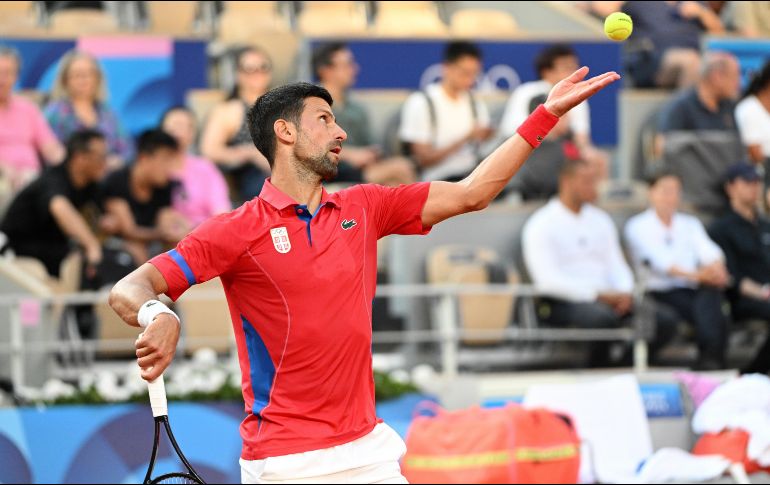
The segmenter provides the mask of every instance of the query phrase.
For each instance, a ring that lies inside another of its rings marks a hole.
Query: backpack
[[[407,452],[402,459],[401,472],[410,483],[577,483],[580,465],[580,441],[570,418],[544,409],[526,409],[514,403],[501,408],[485,409],[476,406],[463,410],[449,412],[439,408],[434,416],[416,416],[406,435]]]

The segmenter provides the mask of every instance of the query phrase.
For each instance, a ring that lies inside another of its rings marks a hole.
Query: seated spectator
[[[539,293],[544,296],[541,300],[540,313],[547,323],[556,326],[576,326],[586,328],[617,328],[628,323],[635,310],[632,294],[634,283],[632,271],[624,259],[617,232],[610,216],[592,204],[597,196],[597,178],[594,168],[584,160],[565,163],[560,175],[558,196],[533,214],[523,228],[523,253],[528,272]],[[651,348],[653,355],[670,337],[675,329],[676,318],[659,309],[656,313],[657,334]],[[589,365],[596,366],[611,364],[611,345],[606,342],[593,343]]]
[[[770,37],[770,3],[763,1],[734,1],[729,3],[728,7],[733,9],[732,13],[734,26],[739,35],[750,38],[766,38]]]
[[[719,34],[724,32],[724,28],[718,15],[702,2],[690,1],[675,2],[665,1],[593,1],[591,7],[602,19],[615,11],[621,11],[632,17],[634,23],[633,34],[625,46],[624,63],[636,86],[644,88],[659,87],[663,88],[690,87],[697,81],[700,64],[700,38],[702,34]]]
[[[531,113],[534,100],[542,102],[556,83],[572,74],[580,67],[577,55],[571,47],[565,44],[554,44],[544,49],[536,56],[534,64],[539,80],[525,83],[515,89],[506,105],[498,132],[506,138],[514,135],[517,129]],[[592,143],[590,113],[588,102],[582,102],[559,120],[565,125],[563,129],[551,132],[546,140],[559,143],[568,142],[572,143],[576,149],[580,158],[596,165],[600,177],[606,178],[608,159],[607,154],[597,149]],[[556,185],[557,172],[553,173],[554,185]]]
[[[711,52],[704,56],[702,72],[696,85],[676,96],[661,112],[659,130],[663,135],[663,141],[658,143],[665,144],[665,133],[675,131],[696,131],[711,130],[733,132],[737,129],[734,115],[735,101],[740,91],[740,68],[737,60],[733,55],[722,52]]]
[[[54,165],[60,163],[64,157],[65,151],[36,105],[12,92],[20,71],[20,58],[15,50],[0,46],[0,176],[8,182],[14,192],[36,177],[40,172],[41,163],[38,157],[38,152],[47,164]]]
[[[471,90],[482,69],[482,54],[477,46],[467,42],[456,41],[448,44],[445,51],[442,82],[427,86],[424,91],[413,93],[407,100],[402,110],[399,137],[401,141],[407,144],[409,152],[422,170],[421,178],[425,181],[443,180],[458,181],[464,178],[474,169],[481,159],[480,144],[493,136],[487,107],[472,94]]]
[[[260,193],[264,180],[270,175],[270,167],[265,157],[257,150],[249,132],[246,114],[259,97],[267,91],[272,79],[272,63],[267,53],[257,47],[249,47],[239,50],[236,56],[237,68],[236,85],[227,100],[214,108],[204,129],[201,140],[201,152],[204,157],[215,162],[225,173],[231,176],[237,187],[240,202],[248,201]]]
[[[229,198],[227,184],[222,175],[211,161],[195,156],[191,152],[196,136],[196,118],[189,109],[179,106],[170,109],[163,115],[160,128],[174,137],[179,144],[183,156],[177,158],[178,163],[173,169],[173,178],[180,182],[173,196],[173,208],[183,216],[194,227],[214,216],[231,210],[232,206]]]
[[[117,221],[112,233],[126,241],[125,247],[133,256],[137,264],[142,264],[153,254],[160,252],[165,245],[175,244],[189,232],[189,223],[176,211],[172,208],[172,195],[176,184],[172,180],[172,173],[181,155],[178,142],[170,135],[160,130],[148,130],[138,137],[136,161],[132,165],[114,172],[105,179],[102,189],[105,211]]]
[[[701,222],[695,217],[679,212],[681,197],[681,181],[673,172],[661,171],[652,178],[649,191],[650,209],[630,219],[625,227],[625,237],[638,273],[650,272],[646,286],[652,298],[659,304],[669,306],[680,318],[695,326],[699,355],[695,368],[702,371],[725,368],[725,347],[727,343],[727,319],[722,311],[723,289],[727,286],[729,279],[722,251],[708,236]]]
[[[729,212],[711,226],[709,233],[712,238],[723,250],[732,281],[727,293],[731,305],[733,320],[751,319],[760,319],[770,323],[770,243],[770,221],[759,214],[757,204],[761,188],[761,176],[754,166],[747,163],[738,163],[727,169],[725,189],[729,197],[731,208]],[[770,335],[751,362],[742,369],[742,373],[770,373]]]
[[[319,46],[313,53],[313,71],[322,86],[330,92],[334,101],[334,112],[338,125],[346,127],[348,137],[343,147],[338,174],[334,181],[359,183],[363,182],[394,186],[414,182],[417,178],[411,161],[402,157],[383,159],[381,155],[381,148],[373,144],[368,116],[363,106],[350,97],[349,91],[355,83],[358,69],[352,53],[345,43],[336,42]]]
[[[741,100],[736,107],[735,116],[742,142],[748,147],[748,156],[750,161],[764,169],[767,177],[770,171],[770,60],[764,64],[760,71],[754,74]]]
[[[117,169],[133,158],[133,144],[131,138],[123,128],[116,113],[106,103],[106,84],[103,72],[97,60],[89,54],[78,51],[71,51],[61,59],[51,95],[52,100],[46,106],[44,112],[49,123],[60,140],[66,140],[76,131],[86,128],[97,129],[105,135],[109,149],[108,168]]]
[[[61,263],[71,251],[70,239],[74,240],[85,254],[87,263],[94,267],[102,261],[102,248],[99,240],[79,211],[90,205],[98,205],[98,183],[104,176],[106,167],[107,147],[104,135],[92,130],[85,130],[73,134],[67,143],[67,156],[62,164],[47,169],[35,180],[24,188],[13,200],[0,227],[1,231],[7,235],[10,248],[19,256],[26,256],[41,260],[52,277],[59,277]]]

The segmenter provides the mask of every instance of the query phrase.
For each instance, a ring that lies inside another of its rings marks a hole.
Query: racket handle
[[[153,415],[153,417],[168,416],[168,410],[167,399],[163,375],[161,375],[156,379],[148,383],[149,397]]]

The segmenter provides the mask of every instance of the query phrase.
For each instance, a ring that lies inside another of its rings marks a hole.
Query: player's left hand
[[[590,70],[587,66],[583,66],[568,77],[557,83],[552,89],[544,105],[549,112],[560,117],[576,106],[616,80],[620,79],[620,75],[613,71],[607,72],[584,81],[584,79]]]

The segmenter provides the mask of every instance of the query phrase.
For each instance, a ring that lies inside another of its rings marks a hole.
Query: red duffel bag
[[[402,461],[402,472],[410,483],[577,483],[580,464],[580,441],[569,417],[542,409],[525,409],[517,405],[511,404],[503,408],[485,409],[478,407],[449,412],[439,408],[435,410],[435,416],[416,416],[408,430],[406,440],[407,452]]]

